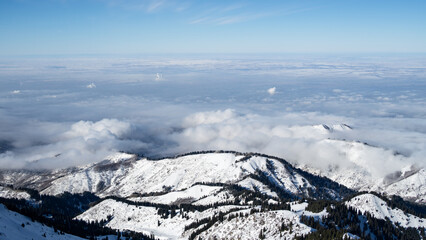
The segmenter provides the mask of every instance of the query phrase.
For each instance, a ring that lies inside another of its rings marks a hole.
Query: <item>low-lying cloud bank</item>
[[[87,164],[103,160],[106,156],[117,151],[124,151],[140,153],[149,156],[164,156],[200,150],[234,150],[244,152],[259,152],[279,156],[299,165],[306,165],[323,170],[334,168],[346,168],[361,164],[373,175],[383,177],[387,174],[413,164],[424,168],[426,133],[408,131],[404,128],[383,128],[383,123],[378,123],[373,119],[356,119],[316,113],[290,113],[273,116],[264,116],[257,114],[243,114],[231,109],[215,111],[197,112],[182,119],[181,124],[176,126],[169,126],[158,123],[156,127],[164,130],[155,130],[123,120],[105,119],[98,121],[81,121],[74,123],[22,122],[18,125],[8,122],[7,126],[16,126],[7,131],[3,128],[3,138],[9,140],[8,144],[4,141],[2,152],[0,156],[0,165],[4,168],[60,168]],[[370,125],[366,128],[365,121],[369,121]],[[361,120],[364,125],[358,125]]]
[[[246,152],[259,152],[283,157],[292,162],[299,165],[306,165],[324,170],[332,168],[346,168],[354,165],[361,165],[373,175],[383,177],[387,174],[413,164],[424,167],[426,135],[420,133],[407,131],[403,128],[382,128],[384,123],[377,123],[373,120],[364,119],[360,121],[370,121],[371,125],[367,128],[358,128],[357,120],[335,116],[330,116],[313,113],[291,113],[273,117],[269,117],[252,114],[246,115],[238,114],[232,110],[228,109],[223,111],[197,113],[187,117],[184,121],[182,132],[172,134],[171,138],[180,144],[175,150],[181,152],[195,150],[212,149],[236,150]],[[299,124],[308,120],[313,124]]]
[[[27,122],[20,128],[12,128],[4,136],[9,141],[8,148],[3,146],[2,152],[0,155],[0,165],[4,168],[46,168],[50,169],[68,167],[88,164],[102,160],[104,157],[116,151],[132,151],[138,149],[144,148],[147,144],[139,140],[133,140],[126,137],[132,132],[132,127],[130,123],[125,122],[114,119],[104,119],[98,122],[82,121],[72,124],[63,123],[31,122]]]

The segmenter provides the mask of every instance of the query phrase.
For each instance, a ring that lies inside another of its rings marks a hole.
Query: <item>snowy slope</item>
[[[294,237],[310,233],[313,229],[300,222],[300,216],[290,211],[282,210],[277,211],[261,212],[252,214],[244,218],[234,218],[230,220],[226,220],[201,233],[199,237],[203,239],[259,239],[259,235],[261,230],[266,239],[294,239]],[[292,230],[280,231],[280,229],[282,222]]]
[[[292,202],[291,201],[290,206],[291,211],[300,216],[303,216],[301,215],[312,217],[318,220],[319,220],[323,217],[329,216],[326,210],[327,209],[322,210],[321,212],[315,213],[305,210],[308,205],[308,203],[306,202],[298,203],[300,202]]]
[[[62,235],[54,231],[54,229],[37,222],[32,222],[30,218],[24,216],[18,213],[8,210],[4,205],[0,204],[0,239],[5,240],[13,240],[17,239],[24,240],[44,240],[49,239],[54,240],[58,239],[69,240],[77,240],[82,238],[75,236],[67,234]]]
[[[385,201],[376,196],[372,194],[364,194],[355,197],[345,203],[347,207],[348,206],[359,210],[363,213],[367,212],[377,219],[388,219],[395,224],[399,223],[400,226],[405,227],[416,227],[414,228],[422,227],[426,227],[426,220],[410,214],[406,213],[399,209],[395,208],[391,208],[387,205]]]
[[[187,189],[180,191],[171,192],[157,196],[139,197],[129,198],[129,200],[140,202],[149,202],[165,204],[178,204],[179,202],[192,203],[200,199],[204,198],[208,196],[213,195],[222,189],[222,187],[214,186],[199,185],[195,185]]]
[[[208,196],[202,198],[192,203],[195,205],[208,205],[218,203],[222,203],[232,201],[235,199],[235,196],[229,191],[225,189],[224,189]]]
[[[384,183],[384,186],[376,186],[372,189],[379,192],[383,192],[389,195],[398,195],[406,199],[417,201],[415,202],[426,204],[426,169],[420,169],[413,174],[405,177],[405,176],[390,184]]]
[[[257,180],[256,180],[249,177],[242,180],[237,183],[238,185],[246,188],[247,189],[254,191],[259,191],[269,196],[276,198],[278,198],[278,195],[274,192],[270,190],[268,186]]]
[[[0,197],[5,198],[11,198],[24,199],[28,200],[31,198],[29,194],[27,192],[15,190],[7,187],[0,186]]]
[[[230,205],[211,208],[202,212],[197,211],[185,213],[186,218],[178,211],[175,217],[162,218],[155,207],[136,206],[110,199],[106,199],[75,218],[86,221],[106,220],[109,214],[113,217],[106,225],[112,229],[131,230],[148,234],[153,234],[157,237],[165,239],[176,239],[183,238],[184,231],[184,227],[194,221],[214,216],[220,212],[226,212],[233,208],[239,208],[243,209],[247,207]]]

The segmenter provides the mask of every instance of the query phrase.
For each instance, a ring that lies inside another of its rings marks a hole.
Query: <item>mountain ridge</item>
[[[19,171],[2,171],[2,179],[10,183],[16,180],[19,186],[2,184],[0,202],[14,209],[35,215],[39,219],[54,225],[60,219],[66,217],[72,226],[84,226],[95,229],[99,232],[123,234],[137,233],[159,239],[179,239],[232,238],[249,239],[256,238],[279,239],[328,239],[334,237],[352,236],[367,239],[378,239],[379,235],[391,240],[393,235],[400,239],[405,236],[416,236],[424,240],[425,228],[424,207],[406,202],[400,198],[388,198],[380,194],[374,195],[352,190],[332,180],[305,171],[292,165],[282,158],[258,153],[243,153],[232,151],[200,151],[180,155],[169,158],[149,159],[127,153],[118,153],[103,161],[81,167],[43,172],[41,176],[36,175],[41,172]],[[383,216],[398,215],[398,219],[409,219],[401,225]],[[365,208],[361,208],[365,199],[379,203]],[[82,233],[59,224],[57,228],[70,231],[69,233]],[[43,216],[53,216],[50,220]],[[378,211],[383,211],[378,215],[374,215]],[[247,226],[243,230],[239,226]]]

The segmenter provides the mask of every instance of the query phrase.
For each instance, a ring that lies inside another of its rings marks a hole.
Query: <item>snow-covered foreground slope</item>
[[[58,239],[71,240],[78,240],[83,238],[67,234],[60,234],[59,232],[55,232],[53,228],[44,225],[40,223],[31,221],[31,219],[18,213],[8,210],[4,205],[0,204],[0,239],[5,240],[13,240],[17,239],[24,240],[44,240],[49,239],[54,240]]]
[[[355,197],[350,200],[346,202],[346,205],[361,211],[363,213],[367,212],[375,218],[380,219],[389,219],[392,223],[397,224],[403,227],[412,227],[416,228],[421,227],[426,227],[426,219],[417,217],[407,213],[397,208],[390,208],[385,201],[376,196],[372,194],[364,194]]]

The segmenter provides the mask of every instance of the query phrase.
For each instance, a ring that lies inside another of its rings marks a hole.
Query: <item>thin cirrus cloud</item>
[[[189,21],[190,24],[205,24],[222,25],[239,23],[251,21],[269,17],[278,16],[286,16],[296,14],[303,12],[308,11],[316,9],[312,7],[310,8],[300,7],[288,7],[284,8],[280,6],[277,6],[278,9],[261,9],[254,13],[252,9],[248,9],[246,5],[231,5],[229,6],[224,6],[212,8],[204,11],[195,18]]]
[[[120,0],[104,0],[104,1],[108,6],[113,7],[118,7],[126,10],[133,11],[141,11],[149,13],[153,13],[160,10],[160,9],[167,8],[175,7],[177,6],[175,2],[174,1],[166,0],[154,0],[148,1],[126,0],[127,1]]]
[[[193,24],[214,24],[219,25],[232,24],[237,23],[244,22],[260,18],[264,15],[257,14],[259,15],[255,15],[247,14],[248,15],[243,15],[225,16],[221,17],[213,16],[204,17],[193,20],[188,23]]]
[[[240,8],[230,8],[230,10],[224,11],[226,10],[218,11],[208,11],[198,17],[194,19],[189,21],[189,24],[204,24],[223,25],[232,24],[250,21],[263,18],[272,15],[272,13],[255,13],[244,11],[231,12],[235,9],[237,10]],[[223,9],[228,9],[227,7]]]
[[[161,7],[164,3],[163,1],[154,1],[152,2],[148,5],[147,10],[149,12],[151,12]]]

